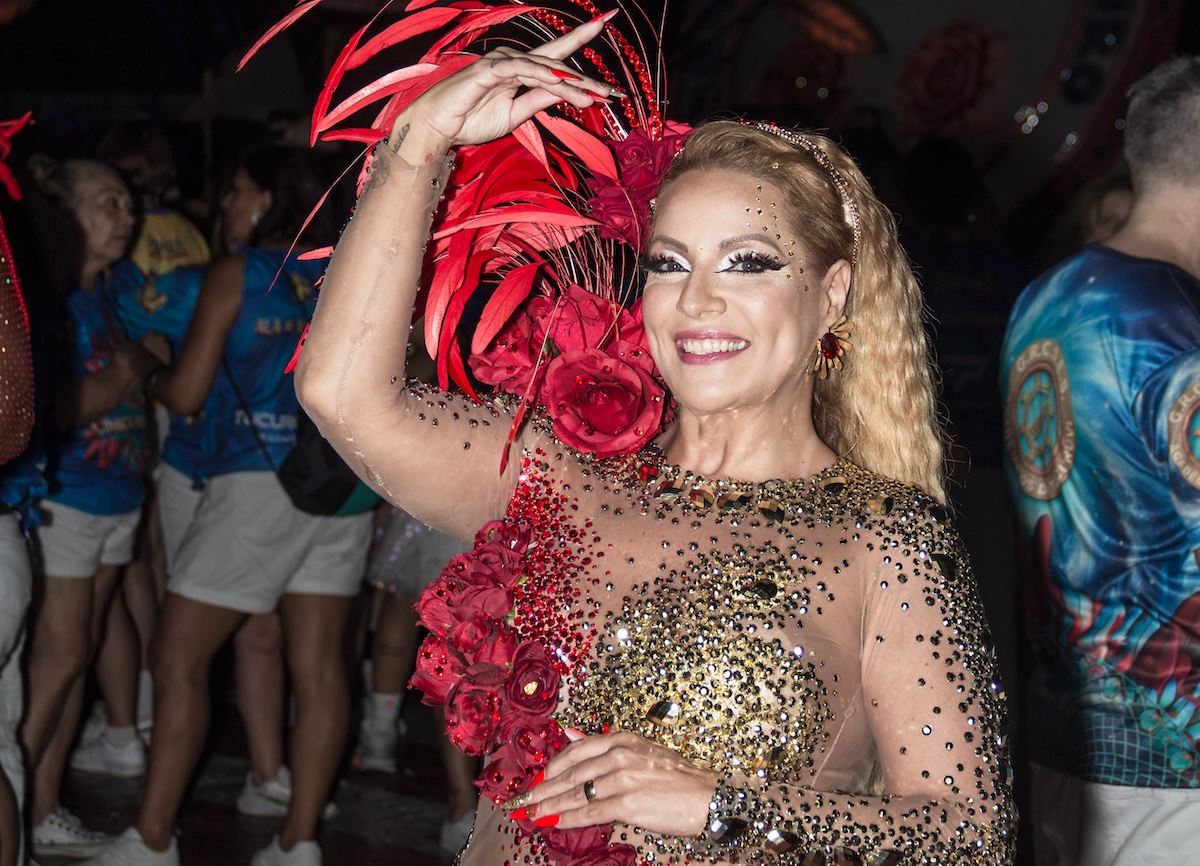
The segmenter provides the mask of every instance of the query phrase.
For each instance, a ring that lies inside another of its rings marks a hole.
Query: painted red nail
[[[556,814],[541,817],[534,820],[534,824],[540,828],[544,828],[556,826],[560,820],[560,816]]]
[[[611,104],[612,100],[599,94],[594,93],[590,91],[583,91],[596,102],[607,104]]]
[[[545,773],[543,769],[535,776],[531,783],[531,788],[543,782],[545,778]]]
[[[558,69],[552,68],[550,73],[561,79],[569,81],[583,81],[580,76]]]
[[[509,813],[509,817],[514,820],[525,820],[529,817],[526,808],[520,808]]]
[[[619,9],[612,9],[610,11],[597,16],[589,21],[588,23],[593,23],[597,21],[607,21],[614,17],[618,13]]]

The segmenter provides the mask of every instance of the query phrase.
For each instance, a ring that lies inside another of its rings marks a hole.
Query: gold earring
[[[823,380],[829,376],[831,370],[839,370],[843,369],[842,357],[854,347],[848,336],[855,326],[843,314],[823,336],[816,341],[814,356],[811,372],[818,375]]]

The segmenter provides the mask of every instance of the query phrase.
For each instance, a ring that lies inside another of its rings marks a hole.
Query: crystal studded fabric
[[[535,541],[517,599],[514,625],[556,657],[564,677],[557,715],[562,724],[593,734],[626,730],[650,738],[721,774],[711,817],[745,828],[725,840],[659,837],[633,826],[618,825],[611,840],[636,846],[639,862],[1000,864],[1010,862],[1015,826],[1003,732],[1003,698],[967,559],[947,512],[931,497],[842,461],[810,479],[746,483],[698,478],[670,465],[653,445],[634,456],[592,460],[555,441],[545,419],[534,419],[519,436],[524,458],[504,518],[532,527]],[[411,417],[471,446],[472,431],[489,442],[510,420],[501,407],[471,405],[438,391],[411,385]],[[538,836],[526,834],[484,800],[463,866],[547,863]],[[480,501],[497,501],[487,477],[479,478]],[[435,503],[407,502],[418,513]]]

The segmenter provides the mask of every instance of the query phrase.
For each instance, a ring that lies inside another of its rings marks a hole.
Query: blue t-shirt
[[[178,357],[192,317],[206,270],[204,266],[196,265],[177,267],[167,273],[151,278],[130,262],[125,259],[114,267],[110,286],[121,318],[131,339],[138,339],[151,332],[160,333],[168,339],[174,359]],[[195,417],[172,415],[160,459],[183,473],[191,475],[199,463],[201,444],[200,430]]]
[[[144,493],[144,473],[147,451],[147,425],[144,394],[140,387],[102,418],[85,426],[47,432],[49,500],[92,514],[105,515],[128,513],[141,505]],[[99,280],[91,289],[76,288],[66,296],[65,336],[57,362],[59,383],[103,370],[112,362],[117,347],[127,339],[109,289]]]
[[[282,251],[245,248],[238,251],[245,256],[243,301],[226,341],[223,360],[199,420],[202,454],[193,476],[199,479],[237,471],[270,471],[277,469],[295,442],[298,407],[292,374],[284,372],[315,306],[315,283],[324,271],[325,260],[303,261]]]
[[[1037,669],[1029,689],[1033,759],[1084,780],[1115,785],[1200,788],[1200,322],[1200,282],[1170,264],[1130,257],[1095,244],[1036,280],[1016,303],[1003,349],[1001,383],[1005,396],[1005,468],[1016,511]]]

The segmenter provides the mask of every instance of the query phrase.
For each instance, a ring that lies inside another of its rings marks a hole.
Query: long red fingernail
[[[561,79],[569,81],[583,81],[580,76],[558,69],[552,68],[550,73]]]
[[[514,820],[525,820],[529,817],[526,808],[521,808],[509,813],[509,817]]]
[[[614,17],[618,13],[619,9],[614,9],[597,16],[589,21],[588,23],[593,23],[599,21],[607,21]]]
[[[555,814],[541,817],[534,820],[534,825],[543,828],[552,827],[557,825],[560,820],[560,815]]]
[[[612,100],[599,94],[594,93],[590,91],[583,91],[595,101],[605,104],[611,104]]]
[[[543,769],[535,776],[531,783],[531,787],[535,786],[543,782],[545,778],[545,773]]]

